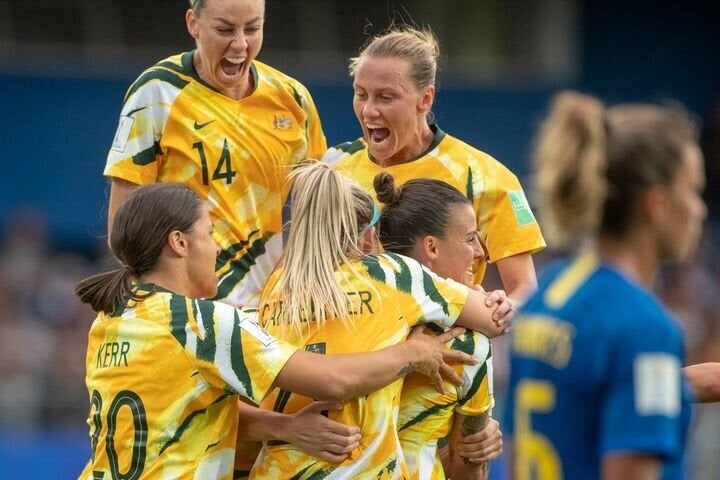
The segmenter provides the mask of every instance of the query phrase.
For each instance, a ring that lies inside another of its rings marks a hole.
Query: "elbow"
[[[356,388],[351,379],[344,375],[330,373],[323,376],[324,378],[320,379],[318,395],[315,396],[319,400],[339,402],[341,403],[357,396]]]
[[[328,392],[329,397],[327,400],[338,402],[342,402],[357,397],[356,386],[346,377],[336,379],[332,382],[332,386]]]

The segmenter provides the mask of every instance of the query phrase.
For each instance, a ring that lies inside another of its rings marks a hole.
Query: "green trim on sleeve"
[[[237,309],[233,309],[233,329],[231,337],[232,339],[230,355],[231,357],[231,363],[233,371],[245,389],[245,397],[253,401],[259,401],[259,399],[254,399],[253,390],[251,377],[244,360],[242,344],[242,336],[245,334],[240,326],[241,320]],[[251,320],[242,320],[246,322]]]
[[[132,160],[135,165],[144,166],[148,165],[156,160],[156,156],[162,152],[159,141],[155,141],[152,146],[138,153],[132,157]]]

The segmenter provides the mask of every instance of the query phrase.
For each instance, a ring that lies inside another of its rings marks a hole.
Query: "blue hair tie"
[[[374,226],[379,221],[381,214],[380,210],[375,202],[373,200],[373,215],[371,219],[367,228]]]

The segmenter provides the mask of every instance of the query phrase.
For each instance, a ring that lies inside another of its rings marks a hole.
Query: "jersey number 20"
[[[108,409],[106,417],[106,428],[107,426],[105,449],[109,463],[112,480],[135,480],[139,479],[144,469],[148,431],[147,420],[143,403],[137,394],[129,390],[122,390],[114,397]],[[127,471],[123,473],[120,470],[118,455],[114,445],[114,439],[119,411],[123,407],[128,407],[131,413],[134,426],[131,463]],[[91,406],[94,410],[92,421],[95,428],[91,436],[92,455],[94,460],[100,432],[102,428],[102,399],[99,391],[93,390],[91,398]]]

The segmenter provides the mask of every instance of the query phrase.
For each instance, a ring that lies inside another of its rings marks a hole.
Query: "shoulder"
[[[442,141],[438,146],[438,156],[444,155],[450,158],[455,162],[461,162],[467,164],[467,167],[474,172],[504,176],[516,179],[516,176],[503,164],[493,156],[451,135],[446,133]]]
[[[162,60],[144,71],[138,77],[131,85],[126,94],[125,101],[136,95],[143,96],[160,94],[165,91],[174,92],[181,90],[194,80],[194,73],[192,67],[192,52],[187,52],[175,55]]]
[[[312,103],[310,94],[307,88],[300,82],[294,78],[268,65],[257,60],[253,60],[253,64],[257,72],[259,82],[263,82],[272,89],[277,91],[281,91],[291,96],[297,104],[303,108],[307,108]]]
[[[353,141],[349,141],[338,144],[329,148],[323,156],[322,161],[329,164],[334,164],[339,163],[347,158],[357,155],[363,155],[367,147],[362,138],[359,138]]]

